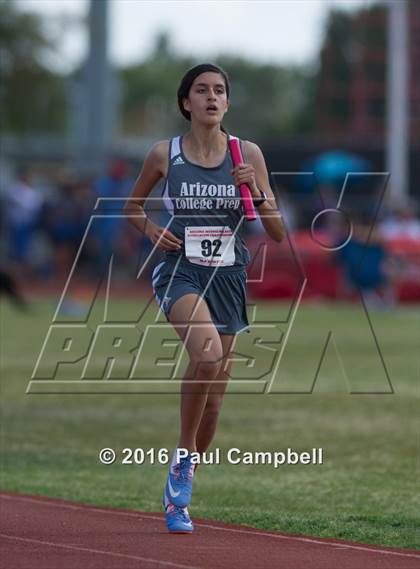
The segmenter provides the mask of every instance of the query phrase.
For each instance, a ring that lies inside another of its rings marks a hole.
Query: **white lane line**
[[[194,522],[194,526],[204,527],[219,531],[227,531],[235,533],[240,533],[272,538],[277,539],[289,540],[309,543],[338,548],[347,548],[375,553],[420,559],[420,554],[398,552],[382,549],[373,548],[350,544],[343,544],[319,540],[311,538],[295,536],[288,536],[270,533],[262,531],[244,530],[236,528],[224,528],[201,522]],[[52,507],[63,508],[78,510],[88,510],[92,512],[101,513],[146,519],[153,519],[162,522],[162,518],[151,515],[142,515],[141,513],[116,511],[96,507],[86,506],[80,506],[71,504],[52,502],[47,500],[18,496],[5,495],[0,493],[0,498],[25,501],[31,502]]]
[[[200,568],[175,563],[167,561],[157,560],[155,559],[108,551],[89,548],[78,546],[52,542],[30,538],[26,538],[0,533],[0,537],[8,539],[43,545],[60,548],[68,549],[90,553],[99,554],[146,562],[154,563],[160,565],[174,567],[178,569],[198,569]]]
[[[223,528],[204,523],[194,522],[195,526],[206,527],[216,530],[235,532],[257,535],[263,535],[267,537],[279,538],[281,539],[312,543],[313,544],[326,545],[341,549],[352,549],[364,551],[371,553],[378,553],[386,555],[390,555],[416,558],[420,560],[420,554],[404,553],[397,552],[386,550],[377,549],[350,544],[344,544],[322,541],[310,538],[291,536],[290,537],[286,536],[252,531],[241,530],[234,528]]]

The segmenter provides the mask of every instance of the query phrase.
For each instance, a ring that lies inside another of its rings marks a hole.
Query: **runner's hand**
[[[251,164],[246,163],[242,163],[237,165],[231,170],[234,180],[235,185],[239,187],[242,184],[247,184],[250,190],[253,197],[256,198],[260,198],[260,192],[257,186],[256,182],[255,167]]]
[[[148,220],[147,227],[145,233],[148,238],[150,239],[153,244],[157,244],[158,248],[165,251],[179,250],[182,245],[182,241],[176,237],[173,233],[163,227],[159,226],[152,222]]]

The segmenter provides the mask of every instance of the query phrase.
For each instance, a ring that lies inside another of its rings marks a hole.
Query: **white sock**
[[[177,460],[177,448],[179,447],[176,447],[173,454],[172,461],[170,466],[170,470],[171,474],[174,474],[174,467],[179,463]]]

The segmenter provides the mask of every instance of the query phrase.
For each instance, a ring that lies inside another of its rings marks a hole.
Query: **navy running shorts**
[[[212,320],[219,333],[232,335],[245,331],[250,332],[246,309],[247,291],[247,272],[243,266],[231,266],[222,270],[217,270],[209,284],[209,282],[214,270],[194,264],[182,257],[177,260],[162,260],[154,269],[152,275],[152,286],[156,301],[167,318],[173,304],[185,294],[194,293],[205,299],[208,306]]]

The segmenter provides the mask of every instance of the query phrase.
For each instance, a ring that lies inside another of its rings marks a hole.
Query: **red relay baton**
[[[247,184],[240,184],[240,192],[246,220],[249,221],[255,220],[257,216],[256,215],[255,209],[253,204],[251,192]],[[229,136],[228,144],[233,164],[235,166],[241,163],[243,163],[243,159],[238,138]]]

